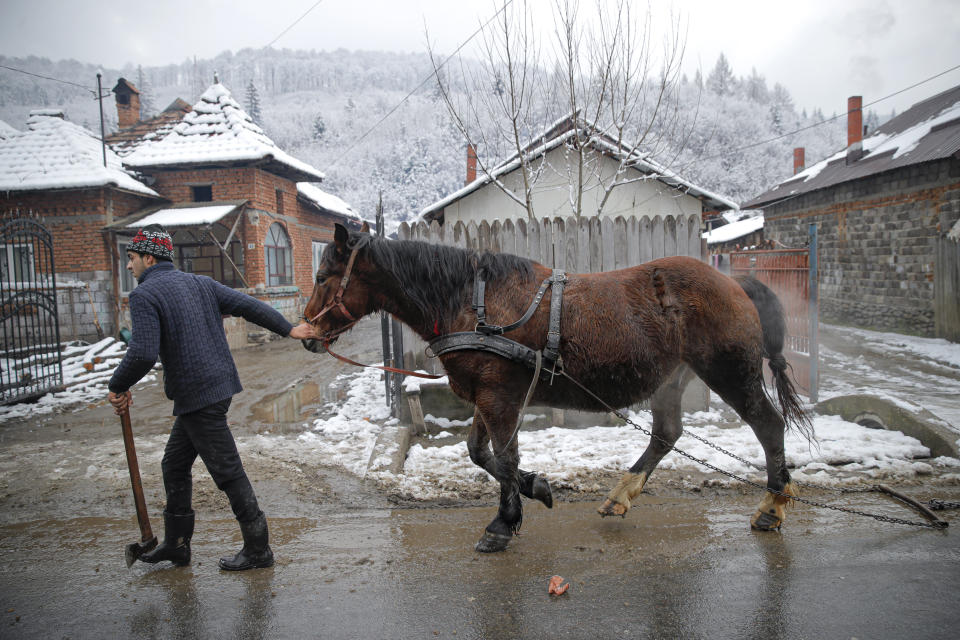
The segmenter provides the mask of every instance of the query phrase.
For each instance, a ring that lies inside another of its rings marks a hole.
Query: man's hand
[[[119,415],[128,410],[129,406],[133,404],[131,391],[127,391],[119,394],[112,392],[108,392],[108,400],[114,408],[116,414]]]
[[[293,327],[288,335],[292,338],[300,340],[309,339],[315,339],[320,338],[313,326],[305,322]]]

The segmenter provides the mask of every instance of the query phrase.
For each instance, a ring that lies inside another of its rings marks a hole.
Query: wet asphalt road
[[[960,543],[960,510],[945,513],[953,528],[945,532],[909,528],[799,505],[790,512],[782,533],[754,534],[746,524],[760,497],[753,491],[719,490],[684,491],[659,471],[625,519],[600,519],[594,511],[599,499],[557,502],[553,510],[526,502],[523,532],[502,555],[478,555],[472,548],[496,506],[451,507],[394,505],[373,486],[331,469],[270,471],[252,455],[245,460],[258,493],[268,506],[276,567],[237,574],[220,572],[216,559],[239,548],[239,532],[227,506],[199,468],[195,469],[198,519],[191,567],[124,566],[123,547],[138,538],[128,484],[116,455],[117,477],[84,473],[87,464],[119,441],[114,417],[105,406],[3,425],[0,441],[0,638],[955,638],[960,627]],[[250,416],[264,410],[263,398],[302,384],[305,377],[329,381],[342,365],[296,350],[268,345],[242,351],[237,357],[246,390],[236,399],[230,415],[238,436],[262,429]],[[170,428],[169,407],[155,386],[135,393],[135,431],[139,438],[157,438]],[[917,518],[877,494],[840,498],[842,504],[898,517]],[[159,527],[159,459],[156,455],[141,460],[155,530]],[[909,489],[917,498],[960,500],[960,485],[942,483]],[[342,345],[344,354],[371,362],[368,335]],[[60,457],[58,448],[80,466],[51,475],[47,463]],[[564,596],[548,596],[547,583],[557,573],[572,585]],[[270,375],[252,375],[250,371],[268,364]]]
[[[314,518],[271,518],[278,563],[274,568],[237,574],[219,572],[215,560],[238,536],[232,519],[199,521],[191,568],[159,568],[138,564],[126,570],[121,545],[132,538],[133,522],[116,519],[74,519],[3,526],[0,547],[1,636],[5,638],[911,638],[955,638],[960,619],[957,603],[960,557],[955,533],[914,530],[796,509],[783,533],[752,534],[745,522],[755,497],[728,496],[645,496],[625,520],[600,520],[592,502],[564,503],[552,511],[529,505],[523,535],[504,553],[490,556],[473,553],[472,546],[491,514],[491,508],[331,510]],[[548,596],[547,583],[557,573],[572,584],[564,596]],[[871,508],[884,509],[879,497],[869,499]]]

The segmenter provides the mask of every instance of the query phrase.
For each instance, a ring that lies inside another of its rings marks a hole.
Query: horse
[[[751,528],[764,531],[779,529],[795,490],[785,463],[784,432],[791,424],[812,439],[811,423],[788,376],[783,350],[786,329],[782,306],[773,292],[753,277],[734,279],[693,258],[666,257],[625,269],[599,273],[567,274],[561,299],[559,351],[563,371],[528,391],[533,375],[528,365],[489,352],[466,349],[439,355],[453,392],[476,407],[467,443],[470,459],[500,482],[500,499],[496,516],[484,530],[475,548],[482,553],[504,551],[522,524],[521,495],[552,507],[552,489],[544,476],[520,468],[515,426],[526,399],[537,405],[604,412],[649,399],[653,420],[651,440],[637,462],[625,472],[597,510],[601,516],[625,516],[654,470],[682,433],[680,399],[686,385],[697,375],[750,425],[765,453],[768,488],[750,521]],[[523,315],[534,296],[543,301],[527,321],[504,336],[539,353],[547,346],[553,291],[537,290],[538,283],[552,276],[552,269],[526,258],[414,241],[389,240],[335,225],[334,241],[325,248],[304,316],[320,338],[303,342],[306,348],[320,354],[364,316],[382,310],[392,314],[428,342],[451,333],[473,331],[479,324],[472,302],[480,271],[484,283],[487,317],[506,323]],[[768,358],[780,409],[763,387],[763,357]]]

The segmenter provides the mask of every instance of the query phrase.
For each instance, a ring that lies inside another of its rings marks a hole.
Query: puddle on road
[[[262,424],[272,432],[286,428],[292,431],[294,426],[300,427],[314,415],[323,402],[327,400],[324,393],[325,389],[315,382],[304,382],[282,392],[266,396],[251,407],[250,412],[252,420]]]

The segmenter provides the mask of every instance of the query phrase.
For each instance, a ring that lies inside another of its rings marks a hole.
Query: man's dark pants
[[[180,515],[192,513],[192,466],[199,455],[218,488],[226,493],[237,521],[248,522],[257,518],[260,512],[255,494],[243,467],[234,439],[229,429],[226,416],[232,399],[228,398],[193,412],[182,414],[176,418],[167,443],[162,461],[162,471],[167,500],[167,513]]]

